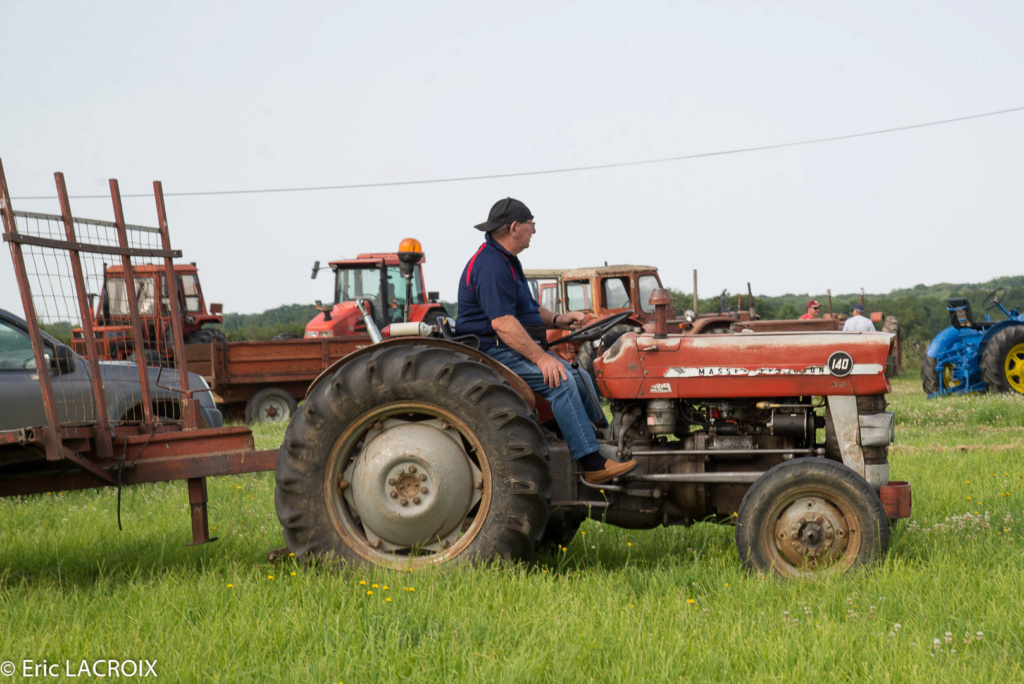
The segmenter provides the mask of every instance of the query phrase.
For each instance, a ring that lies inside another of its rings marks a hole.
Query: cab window
[[[567,300],[568,310],[572,311],[591,310],[589,281],[578,281],[576,282],[568,282],[565,287]]]
[[[625,309],[629,308],[630,302],[628,280],[625,278],[606,278],[603,283],[603,291],[605,303],[605,308],[612,309]]]
[[[648,274],[639,277],[638,282],[639,305],[642,311],[648,313],[653,313],[654,308],[649,302],[651,294],[653,290],[659,288],[660,284],[656,276]]]
[[[540,286],[540,298],[539,305],[553,312],[558,312],[557,303],[557,287],[554,283]]]
[[[200,302],[200,292],[198,279],[198,275],[187,274],[181,276],[181,288],[185,303],[185,308],[188,313],[201,313]]]

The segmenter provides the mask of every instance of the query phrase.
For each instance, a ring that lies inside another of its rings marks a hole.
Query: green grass
[[[803,582],[748,575],[739,566],[731,528],[707,524],[635,532],[588,521],[566,550],[520,566],[416,572],[303,570],[290,558],[271,566],[265,554],[284,543],[273,507],[272,473],[209,480],[211,524],[219,542],[187,548],[190,532],[184,483],[141,486],[122,492],[122,532],[117,531],[116,491],[98,490],[0,500],[0,660],[78,664],[83,659],[156,659],[160,681],[552,681],[962,681],[1012,682],[1024,679],[1024,453],[1024,401],[1020,397],[974,396],[925,401],[915,377],[898,379],[890,399],[897,416],[897,443],[891,451],[892,477],[913,482],[914,516],[893,531],[889,552],[881,566],[843,577]],[[258,447],[275,447],[283,430],[266,428],[257,433]]]

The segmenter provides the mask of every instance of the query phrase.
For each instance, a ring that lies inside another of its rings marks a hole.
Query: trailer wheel
[[[887,516],[878,495],[863,478],[845,466],[823,459],[801,458],[776,465],[755,481],[742,500],[737,519],[736,541],[740,559],[748,570],[771,571],[788,578],[808,577],[840,573],[876,562],[887,550],[889,525]]]
[[[353,359],[315,387],[289,425],[277,458],[275,502],[287,544],[301,561],[325,560],[403,568],[530,558],[547,522],[550,481],[545,440],[525,401],[494,370],[462,353],[425,345],[398,345]]]
[[[996,333],[987,343],[981,362],[983,379],[988,390],[996,392],[1014,392],[1024,395],[1024,326],[1017,325],[1005,328]]]
[[[288,422],[296,410],[297,403],[290,393],[279,387],[269,387],[259,391],[250,398],[246,404],[245,413],[245,419],[247,423],[270,423],[275,424]]]

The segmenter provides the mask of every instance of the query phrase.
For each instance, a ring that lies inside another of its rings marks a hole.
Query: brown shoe
[[[625,462],[619,462],[606,459],[604,468],[600,470],[588,471],[584,472],[584,479],[587,483],[596,485],[604,483],[616,477],[627,473],[633,470],[638,464],[636,460],[632,460]]]

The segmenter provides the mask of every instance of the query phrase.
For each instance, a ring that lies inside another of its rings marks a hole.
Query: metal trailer
[[[32,346],[45,415],[44,423],[0,432],[0,496],[6,496],[185,479],[191,515],[193,545],[210,541],[205,477],[274,470],[277,450],[255,451],[252,432],[246,427],[201,427],[196,394],[210,389],[195,385],[186,369],[174,260],[182,252],[172,249],[161,182],[153,182],[158,228],[126,224],[117,179],[109,180],[114,221],[84,219],[73,216],[63,174],[54,174],[61,214],[14,211],[0,161],[0,204],[5,230],[3,238],[9,245]],[[154,400],[155,386],[162,376],[146,366],[143,354],[130,363],[105,364],[98,353],[88,297],[103,285],[104,261],[118,259],[125,275],[130,324],[128,333],[134,340],[145,340],[136,294],[135,267],[161,266],[169,287],[172,326],[173,368],[161,372],[175,376],[173,387],[178,401]],[[104,383],[113,372],[138,386],[141,397],[136,410],[124,415],[110,415],[108,407],[117,404],[107,394],[120,391],[118,383]],[[73,355],[89,368],[78,391],[69,391],[65,383],[53,382],[66,367],[56,359]],[[68,344],[72,327],[84,329],[84,353],[80,358],[69,348],[44,339],[44,329]],[[92,401],[80,401],[83,391]],[[93,409],[87,414],[81,410],[87,404]]]

